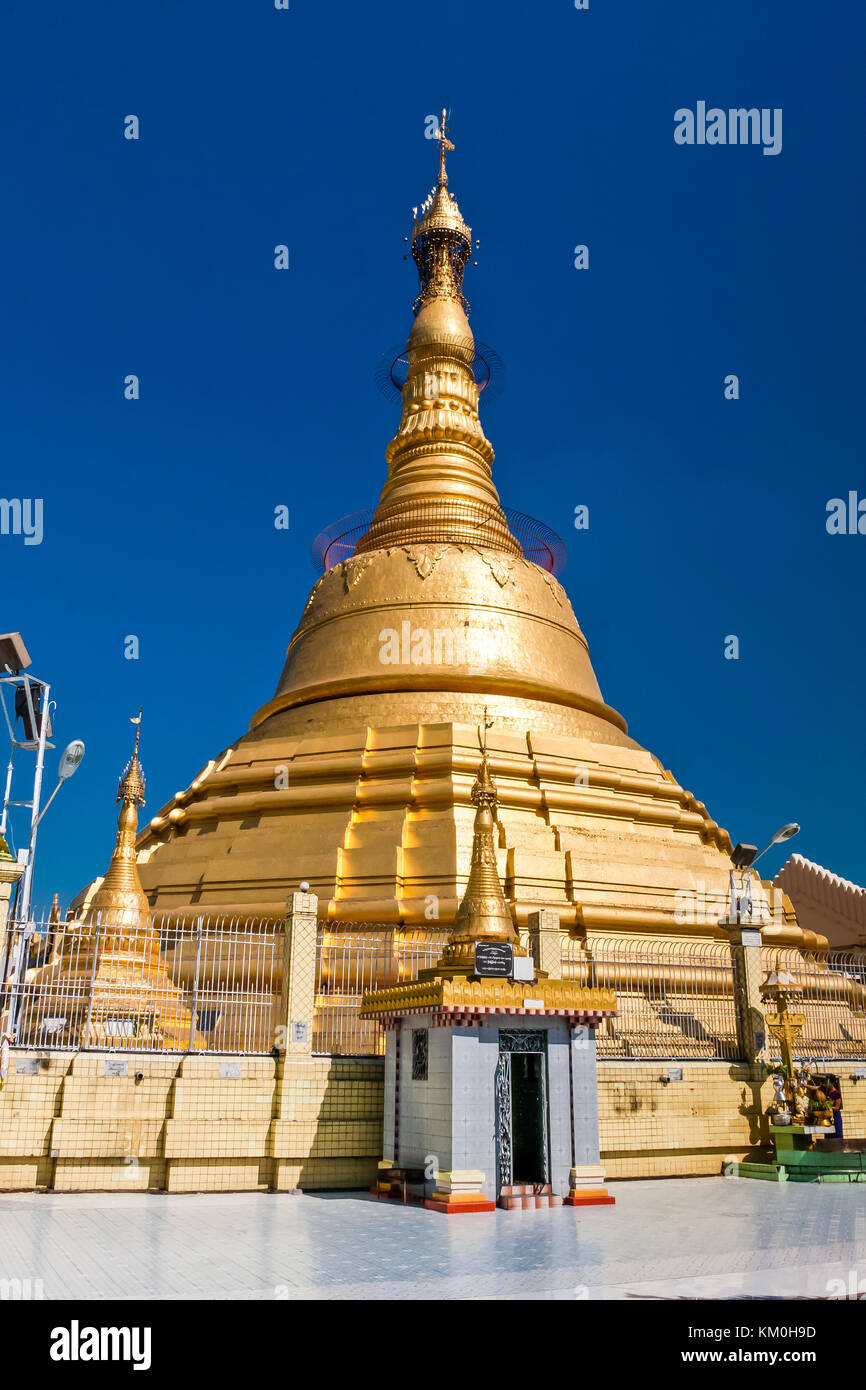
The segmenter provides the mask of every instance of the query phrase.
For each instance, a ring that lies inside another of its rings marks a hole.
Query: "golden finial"
[[[145,780],[138,756],[142,717],[142,709],[140,708],[137,716],[130,717],[130,721],[137,726],[133,751],[130,759],[119,782],[116,803],[127,802],[137,805],[145,805]]]
[[[483,738],[480,725],[477,730],[479,739],[479,743],[482,754],[486,757],[486,746],[487,730],[493,727],[495,720],[488,718],[488,708],[485,704],[483,711]]]
[[[420,206],[421,221],[413,210],[412,252],[418,268],[421,286],[412,310],[417,314],[424,304],[436,298],[457,300],[467,313],[469,305],[462,293],[462,276],[471,252],[471,228],[464,222],[457,203],[449,192],[446,165],[446,152],[455,148],[447,133],[447,109],[443,108],[435,137],[440,144],[439,172],[436,186]]]
[[[447,187],[448,182],[446,168],[446,150],[454,150],[455,146],[447,137],[446,130],[447,113],[446,108],[442,108],[439,130],[436,137],[440,143],[440,160],[438,186],[442,188]]]

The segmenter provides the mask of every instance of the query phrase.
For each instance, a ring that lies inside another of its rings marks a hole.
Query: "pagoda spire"
[[[494,831],[498,793],[490,772],[488,756],[485,747],[470,797],[476,807],[470,871],[466,889],[457,911],[450,943],[473,944],[477,941],[502,941],[517,943],[518,937],[502,887],[497,867]]]
[[[402,389],[402,412],[398,432],[387,447],[388,476],[370,528],[357,547],[358,553],[413,542],[474,544],[520,556],[520,545],[510,533],[491,474],[494,453],[479,420],[479,391],[474,372],[475,344],[468,320],[469,304],[463,292],[463,275],[472,251],[472,234],[449,187],[445,156],[456,147],[447,132],[445,109],[437,133],[439,160],[437,183],[414,216],[411,243],[419,278],[419,291],[412,307],[416,318],[407,342],[408,373]]]
[[[485,706],[483,737],[480,729],[481,762],[470,795],[476,808],[469,875],[465,891],[458,907],[452,932],[438,964],[431,970],[421,973],[420,978],[436,975],[449,976],[474,974],[474,946],[479,942],[498,942],[512,945],[515,955],[525,955],[499,876],[496,857],[495,830],[498,799],[497,788],[490,772],[487,750],[487,729],[493,725]]]
[[[138,874],[136,851],[136,838],[138,822],[138,807],[145,805],[145,779],[139,759],[139,749],[142,713],[140,708],[138,715],[130,720],[137,726],[133,752],[119,780],[116,801],[121,807],[118,817],[116,840],[110,863],[102,883],[88,905],[88,916],[98,913],[147,915],[150,908]]]

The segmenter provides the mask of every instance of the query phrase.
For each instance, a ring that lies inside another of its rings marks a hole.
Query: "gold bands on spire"
[[[447,185],[446,152],[455,148],[446,131],[446,114],[443,110],[439,132],[439,174],[437,184],[415,216],[412,233],[412,251],[421,284],[413,307],[416,317],[407,345],[408,373],[402,392],[402,413],[397,433],[385,452],[390,471],[371,525],[357,547],[360,553],[412,542],[473,544],[519,556],[523,552],[510,532],[491,475],[494,452],[479,419],[479,393],[474,373],[475,343],[467,318],[468,306],[462,287],[464,269],[471,253],[471,231]]]
[[[97,912],[116,914],[126,913],[147,915],[149,905],[138,875],[136,848],[138,818],[137,807],[145,805],[145,780],[138,755],[140,739],[142,711],[131,721],[137,725],[134,748],[119,783],[116,802],[121,803],[115,846],[108,869],[100,886],[89,903],[88,915],[92,917]]]

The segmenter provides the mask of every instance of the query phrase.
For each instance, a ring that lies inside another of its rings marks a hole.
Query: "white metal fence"
[[[285,924],[283,920],[187,913],[99,914],[92,923],[39,921],[10,929],[0,982],[0,1014],[17,1047],[268,1054],[278,1045]],[[611,988],[617,996],[617,1014],[598,1027],[598,1055],[611,1059],[738,1059],[731,959],[728,943],[633,940],[624,935],[579,940],[563,937],[563,976],[585,985]],[[408,982],[439,961],[449,930],[321,922],[317,926],[313,1052],[318,1055],[380,1055],[385,1049],[381,1025],[358,1017],[364,992]],[[764,970],[779,964],[794,976],[797,989],[790,1006],[806,1018],[796,1051],[802,1059],[866,1059],[866,951],[831,952],[824,956],[765,947]],[[778,1045],[768,1037],[772,1056]]]
[[[99,913],[91,923],[37,921],[10,931],[4,968],[0,1011],[7,1019],[16,1046],[55,1049],[81,1048],[175,1052],[269,1053],[276,1045],[285,923],[266,919],[216,916],[184,917],[155,913],[147,916]]]
[[[384,1051],[384,1032],[377,1022],[359,1018],[362,994],[375,988],[385,988],[417,978],[419,970],[432,966],[438,961],[449,935],[446,929],[371,928],[369,924],[337,924],[320,923],[317,940],[315,1013],[313,1052],[327,1055],[378,1055]]]
[[[828,1059],[866,1059],[866,952],[860,950],[834,951],[821,955],[800,952],[793,949],[779,950],[765,947],[762,953],[764,970],[775,968],[777,963],[794,977],[796,992],[789,997],[790,1012],[804,1015],[805,1026],[793,1047],[797,1060]],[[772,1057],[780,1057],[779,1043],[768,1035],[768,1046]]]
[[[586,946],[580,939],[563,939],[563,976],[589,986],[614,989],[617,1000],[617,1015],[603,1021],[596,1033],[598,1054],[602,1058],[633,1059],[733,1060],[739,1057],[733,991],[733,976],[730,949],[726,943],[634,940],[624,936],[591,938]]]

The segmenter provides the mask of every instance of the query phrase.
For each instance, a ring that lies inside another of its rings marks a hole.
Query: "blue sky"
[[[804,825],[792,848],[864,883],[864,536],[828,536],[827,500],[866,490],[862,445],[864,343],[862,78],[866,19],[861,6],[729,0],[727,4],[546,0],[544,5],[296,1],[283,13],[264,0],[239,3],[6,5],[2,105],[7,199],[0,237],[7,282],[0,385],[4,437],[2,495],[44,498],[43,544],[0,535],[4,627],[23,631],[39,674],[53,683],[57,744],[83,736],[87,758],[42,822],[35,901],[65,900],[106,863],[113,842],[115,781],[130,751],[129,715],[143,703],[147,817],[241,732],[273,689],[314,574],[308,547],[325,523],[376,501],[399,408],[379,395],[372,376],[381,353],[409,331],[416,278],[402,238],[435,173],[424,119],[446,103],[452,112],[451,184],[482,248],[466,279],[474,331],[504,359],[508,387],[484,414],[502,500],[549,523],[570,547],[564,577],[607,701],[734,837],[761,843],[790,818]],[[783,109],[783,151],[674,144],[674,111],[697,104]],[[123,400],[126,374],[140,375],[141,400]],[[273,269],[275,244],[290,246],[291,270]],[[140,140],[123,139],[125,115],[140,116]],[[575,244],[589,245],[590,270],[573,268]],[[740,400],[723,399],[726,374],[739,375]],[[573,530],[576,505],[590,507],[589,531]],[[140,637],[140,660],[123,658],[125,635]],[[273,529],[276,505],[290,507],[290,530]],[[724,660],[727,635],[740,637],[740,660]]]

